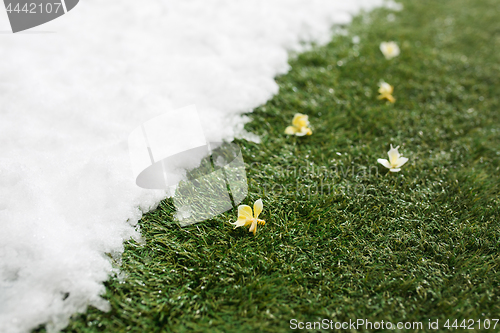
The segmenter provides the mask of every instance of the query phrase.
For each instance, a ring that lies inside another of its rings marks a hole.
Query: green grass
[[[380,9],[356,18],[345,36],[337,36],[326,47],[316,47],[292,60],[290,73],[277,79],[281,93],[251,114],[247,130],[257,133],[262,139],[261,145],[239,140],[247,165],[249,192],[246,205],[263,198],[265,226],[259,228],[256,238],[244,228],[233,230],[228,221],[236,219],[236,209],[209,221],[181,229],[173,221],[174,208],[171,200],[163,201],[157,210],[144,216],[140,223],[145,245],[131,241],[126,244],[121,266],[126,279],[110,278],[105,296],[113,308],[108,314],[92,308],[71,320],[66,332],[286,332],[290,330],[289,320],[314,321],[325,318],[337,321],[364,319],[372,321],[413,322],[439,319],[442,332],[445,320],[500,318],[500,230],[499,225],[500,135],[500,3],[496,0],[406,0],[404,11],[395,13],[395,21],[387,20],[391,11]],[[401,146],[400,151],[410,160],[400,173],[392,174],[376,163],[377,158],[385,158],[390,143]],[[302,138],[284,136],[283,132],[296,112],[308,114],[315,134]],[[382,79],[395,86],[396,104],[376,100],[377,83]],[[380,41],[397,40],[402,55],[390,61],[384,59],[378,48]],[[362,40],[357,46],[351,42],[355,34]]]

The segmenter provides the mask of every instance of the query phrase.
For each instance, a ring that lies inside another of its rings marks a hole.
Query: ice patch
[[[179,107],[196,103],[210,141],[232,140],[236,136],[258,141],[256,136],[243,131],[242,125],[248,118],[240,116],[264,103],[279,91],[273,77],[288,71],[287,52],[303,50],[308,41],[327,42],[331,36],[331,25],[349,23],[353,14],[385,4],[383,0],[356,0],[342,1],[320,0],[181,0],[146,2],[134,0],[109,1],[85,0],[67,15],[32,30],[39,33],[1,34],[0,99],[0,333],[26,332],[46,322],[50,332],[66,326],[71,314],[84,311],[89,304],[105,311],[109,306],[100,296],[104,290],[103,283],[113,271],[107,252],[118,256],[123,250],[123,240],[141,237],[135,226],[143,213],[152,210],[166,195],[164,191],[146,190],[136,187],[128,156],[127,137],[132,130],[147,120]],[[10,31],[6,12],[0,9],[0,31]]]

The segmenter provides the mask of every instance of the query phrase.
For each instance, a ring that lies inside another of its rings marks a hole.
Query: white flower
[[[404,157],[401,156],[398,151],[399,145],[395,148],[393,148],[391,143],[391,148],[388,152],[389,160],[383,159],[378,159],[377,162],[388,168],[390,172],[398,172],[402,169],[399,168],[404,165],[408,160],[408,158]]]
[[[382,42],[380,45],[380,49],[383,54],[387,60],[389,60],[399,55],[400,54],[400,50],[398,46],[395,42],[391,41],[392,42]]]

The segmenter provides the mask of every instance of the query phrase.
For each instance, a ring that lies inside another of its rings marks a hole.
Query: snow
[[[165,195],[165,191],[142,189],[136,186],[129,160],[127,138],[132,130],[147,120],[179,107],[196,104],[210,141],[230,140],[237,136],[256,140],[255,136],[242,130],[242,125],[249,119],[240,115],[264,103],[279,91],[273,77],[288,71],[287,57],[290,51],[302,51],[306,42],[324,43],[330,39],[332,24],[347,24],[355,13],[383,5],[383,0],[178,0],[147,2],[132,0],[110,1],[84,0],[63,17],[23,33],[11,34],[6,13],[0,10],[0,187],[0,333],[26,332],[46,322],[50,332],[65,328],[72,313],[83,312],[89,304],[105,311],[109,306],[100,296],[104,290],[103,283],[114,270],[106,253],[120,257],[125,239],[141,237],[135,226],[142,214],[153,209]]]

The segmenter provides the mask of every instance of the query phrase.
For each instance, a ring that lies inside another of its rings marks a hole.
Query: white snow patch
[[[143,213],[152,210],[167,195],[161,191],[143,190],[135,185],[128,158],[127,141],[129,132],[145,121],[175,108],[196,103],[210,141],[231,140],[236,136],[258,141],[258,137],[244,132],[242,126],[247,119],[239,116],[268,101],[279,89],[273,78],[288,71],[288,51],[300,51],[311,41],[323,43],[330,39],[332,24],[347,24],[355,13],[385,4],[383,0],[220,0],[122,1],[84,0],[65,16],[25,33],[0,35],[0,192],[0,333],[27,332],[40,324],[47,323],[50,332],[66,326],[71,314],[84,311],[89,304],[105,311],[109,306],[100,296],[104,290],[103,283],[113,271],[107,252],[119,257],[123,250],[123,240],[141,237],[135,226]],[[5,11],[0,10],[0,31],[10,31]]]

